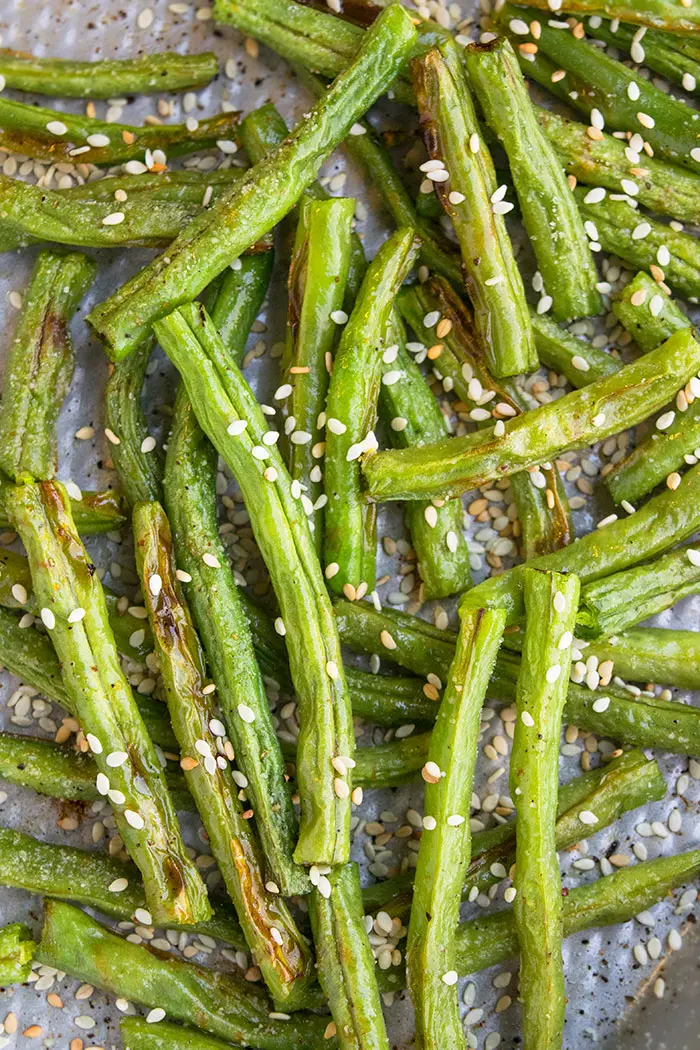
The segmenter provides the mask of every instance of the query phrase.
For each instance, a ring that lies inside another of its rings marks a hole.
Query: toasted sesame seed
[[[252,724],[255,720],[255,713],[247,704],[240,703],[237,708],[238,714],[245,723]]]

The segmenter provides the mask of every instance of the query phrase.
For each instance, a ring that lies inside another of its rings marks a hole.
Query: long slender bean
[[[497,188],[496,176],[478,121],[457,45],[443,44],[440,49],[435,48],[413,63],[412,70],[424,137],[431,159],[444,165],[431,176],[446,172],[446,176],[435,182],[437,193],[454,226],[460,246],[467,290],[474,306],[476,330],[491,372],[498,377],[535,370],[537,360],[524,290],[502,214],[492,208],[491,199]],[[470,142],[473,148],[467,154],[463,145]]]
[[[99,768],[99,788],[110,797],[120,835],[143,876],[149,907],[155,921],[197,922],[209,918],[210,908],[201,876],[186,853],[172,802],[168,793],[158,757],[120,665],[114,640],[109,628],[104,597],[97,574],[77,534],[63,490],[54,483],[46,482],[36,485],[25,484],[13,490],[8,501],[14,523],[27,549],[38,605],[62,665],[63,680]]]
[[[71,510],[78,531],[83,535],[92,535],[119,530],[126,520],[126,506],[123,497],[115,491],[106,490],[101,492],[84,491],[80,500],[71,500]],[[4,475],[0,474],[0,527],[4,529],[11,526],[6,506],[6,498],[11,489],[11,482]]]
[[[696,173],[700,172],[700,154],[695,154],[700,115],[694,108],[670,96],[641,75],[605,53],[598,47],[574,35],[569,24],[561,22],[552,27],[549,17],[506,4],[495,15],[499,25],[508,30],[514,20],[523,21],[528,33],[516,36],[519,44],[532,42],[530,25],[534,22],[539,25],[536,47],[548,58],[573,75],[586,88],[569,101],[574,107],[589,116],[595,108],[601,114],[606,126],[613,130],[640,134],[653,148],[655,153]]]
[[[387,425],[393,447],[412,447],[436,441],[450,434],[449,426],[435,398],[405,346],[405,332],[399,318],[394,316],[393,327],[395,344],[382,355],[382,382],[379,398],[380,416]],[[422,593],[426,600],[445,597],[466,590],[471,585],[470,556],[463,528],[464,511],[460,500],[453,500],[436,507],[430,501],[409,503],[406,510],[406,518],[422,581]]]
[[[418,244],[413,227],[402,228],[386,241],[368,268],[352,314],[342,334],[333,366],[326,407],[326,451],[324,465],[326,503],[323,553],[326,579],[332,592],[360,598],[374,589],[376,576],[376,507],[366,501],[362,490],[359,458],[367,448],[376,447],[375,429],[382,368],[382,354],[386,352],[392,332],[390,325],[395,298],[416,257]]]
[[[297,821],[285,780],[284,762],[274,727],[244,607],[217,530],[216,487],[216,454],[202,432],[183,388],[178,394],[166,465],[165,492],[179,568],[192,579],[185,582],[185,591],[204,646],[237,760],[248,783],[246,790],[256,816],[262,847],[276,881],[284,894],[308,892],[307,875],[291,860],[297,831]],[[239,716],[241,704],[255,713],[253,721],[246,722]]]
[[[578,577],[525,569],[523,575],[524,597],[529,626],[525,633],[522,662],[517,684],[516,708],[517,712],[510,766],[510,788],[517,816],[514,919],[521,957],[520,991],[523,1013],[523,1037],[528,1047],[554,1050],[562,1040],[566,1004],[562,952],[562,892],[555,833],[558,778],[558,755],[564,706],[571,664],[571,647],[579,594]]]
[[[0,984],[7,985],[23,982],[27,980],[32,970],[32,962],[36,945],[32,938],[30,930],[21,923],[12,923],[0,929]]]
[[[133,126],[105,122],[98,119],[31,105],[3,97],[0,101],[0,143],[4,149],[52,163],[112,165],[135,161],[142,165],[148,153],[159,150],[173,157],[216,146],[219,141],[229,141],[235,138],[238,112],[227,112],[201,120],[195,130],[190,130],[186,124]],[[156,163],[152,160],[143,167],[151,167]]]
[[[358,866],[352,862],[329,872],[329,876],[321,876],[309,899],[309,909],[317,955],[319,980],[330,1005],[338,1036],[338,1043],[342,1050],[390,1050],[376,975],[377,971],[364,921],[364,911]]]
[[[614,193],[626,193],[622,180],[636,188],[635,199],[653,212],[673,217],[680,221],[695,223],[700,220],[700,205],[698,201],[700,182],[696,174],[676,165],[633,149],[628,142],[604,133],[594,139],[589,136],[586,125],[562,117],[550,110],[537,107],[537,117],[548,138],[557,151],[567,172],[583,183],[606,188]],[[534,70],[544,63],[548,66],[538,81],[552,87],[551,74],[557,72],[557,65],[538,55]],[[526,63],[526,76],[532,63]]]
[[[141,394],[154,344],[150,341],[141,345],[129,358],[114,365],[105,390],[105,420],[114,438],[110,438],[112,460],[118,473],[122,489],[131,507],[140,500],[157,500],[162,498],[162,459],[155,447],[155,439],[149,435],[146,419],[141,406]]]
[[[248,335],[266,296],[274,263],[274,253],[272,249],[266,251],[242,256],[239,261],[240,265],[234,269],[230,268],[225,271],[218,288],[211,311],[212,320],[237,365],[242,365]]]
[[[597,641],[585,650],[586,655],[595,655],[601,663],[607,659],[613,662],[615,674],[626,680],[645,683],[653,682],[685,689],[700,689],[700,639],[697,631],[641,627],[632,629],[602,641]]]
[[[697,12],[671,0],[605,0],[566,0],[566,9],[573,12],[591,15],[602,15],[628,22],[662,28],[674,32],[686,31],[691,33],[700,31],[700,17]],[[545,0],[522,0],[529,7],[535,7],[552,11],[552,6]]]
[[[524,224],[533,247],[546,292],[552,300],[552,313],[556,320],[570,320],[577,317],[596,315],[602,311],[602,300],[597,287],[599,278],[587,236],[560,162],[540,127],[512,46],[506,38],[498,38],[490,43],[470,46],[465,52],[465,60],[471,83],[484,113],[486,123],[495,134],[507,154]]]
[[[138,922],[137,912],[146,910],[145,896],[139,872],[133,865],[106,854],[46,843],[20,831],[0,827],[0,884],[24,889],[28,892],[87,905],[115,919]],[[203,933],[245,950],[246,944],[235,916],[228,905],[218,902],[215,914],[206,922],[191,927],[192,932]],[[175,929],[182,930],[184,926],[178,925]]]
[[[397,302],[401,314],[425,347],[430,358],[434,360],[433,369],[438,379],[449,386],[466,405],[474,405],[469,414],[484,429],[492,421],[516,415],[525,408],[524,400],[513,382],[506,380],[494,380],[486,366],[479,346],[474,338],[472,317],[467,307],[443,279],[435,277],[421,284],[402,290]],[[556,467],[548,464],[539,468],[545,479],[545,486],[539,489],[531,483],[529,475],[512,475],[512,483],[521,529],[523,553],[526,559],[555,550],[571,541],[573,530],[570,508]]]
[[[665,405],[698,370],[700,363],[700,347],[688,331],[680,331],[656,350],[612,375],[516,418],[499,427],[501,434],[494,427],[463,437],[453,437],[423,448],[369,453],[364,456],[363,469],[370,498],[376,501],[456,496],[493,480],[530,468],[565,451],[582,447],[616,433],[646,418]]]
[[[345,297],[351,258],[351,227],[356,203],[347,197],[323,202],[306,200],[301,205],[293,256],[289,271],[287,335],[280,371],[283,382],[277,393],[284,422],[284,453],[291,478],[302,486],[317,551],[322,552],[324,537],[325,496],[322,471],[318,459],[324,436],[321,429],[330,380],[331,364],[338,337],[337,319],[346,317],[342,310]]]
[[[638,28],[625,22],[611,21],[596,16],[586,19],[584,25],[588,36],[601,41],[623,53],[627,52],[632,60],[634,54],[638,59],[643,57],[643,65],[692,93],[696,90],[697,83],[700,78],[700,63],[694,59],[675,49],[669,42],[669,33],[648,27],[639,41],[637,38]]]
[[[640,271],[623,289],[619,296],[613,302],[613,312],[622,325],[633,337],[638,346],[645,352],[654,349],[678,330],[693,327],[692,323],[670,297],[662,293],[657,284],[647,272]]]
[[[140,174],[105,174],[98,172],[101,177],[54,192],[60,200],[93,202],[100,201],[112,201],[113,205],[124,192],[129,197],[149,194],[149,200],[191,204],[205,206],[205,199],[214,198],[226,188],[239,181],[245,172],[239,167],[221,167],[211,171],[187,170],[147,171]]]
[[[5,365],[2,398],[0,402],[0,467],[14,479],[23,472],[37,479],[51,479],[56,472],[58,459],[56,427],[58,415],[72,378],[74,362],[73,346],[69,328],[71,318],[96,273],[96,264],[79,254],[60,256],[44,250],[37,257]]]
[[[234,259],[269,230],[294,207],[306,187],[313,182],[324,159],[346,135],[352,125],[393,80],[400,65],[416,41],[416,31],[407,13],[399,5],[391,4],[368,31],[353,62],[274,154],[250,170],[239,186],[225,193],[210,210],[190,223],[167,251],[133,278],[89,315],[92,325],[105,340],[113,358],[124,356],[145,337],[154,321],[195,296]]]
[[[302,505],[280,455],[268,436],[270,429],[255,398],[226,351],[203,308],[192,306],[178,310],[157,325],[157,334],[162,346],[182,375],[190,401],[204,431],[234,472],[242,491],[258,545],[269,570],[278,600],[301,718],[297,771],[301,800],[301,828],[294,859],[300,863],[345,863],[349,852],[350,778],[337,777],[333,758],[351,758],[354,744],[350,705],[332,610]]]
[[[614,574],[588,584],[582,588],[576,628],[579,637],[594,639],[608,638],[668,608],[686,596],[700,592],[700,550],[691,547],[678,549],[649,563]]]
[[[283,898],[267,888],[263,860],[253,825],[243,811],[230,762],[235,754],[227,739],[212,690],[208,688],[204,655],[175,573],[170,527],[160,504],[139,501],[134,508],[133,521],[137,566],[151,626],[170,715],[180,747],[180,763],[208,835],[210,844],[248,943],[274,1001],[284,1008],[297,1009],[313,976],[308,943],[299,932]]]
[[[65,903],[48,899],[45,905],[43,930],[37,956],[43,964],[53,966],[108,992],[152,1008],[163,1008],[169,1018],[185,1022],[239,1045],[256,1046],[264,1050],[333,1050],[336,1041],[323,1038],[328,1019],[311,1013],[296,1013],[287,1020],[278,1020],[265,993],[240,976],[197,966],[129,942],[114,934],[83,912]]]
[[[124,1050],[223,1050],[231,1044],[197,1029],[186,1027],[168,1022],[160,1022],[156,1024],[149,1024],[143,1017],[133,1016],[120,1018],[120,1029]]]
[[[104,59],[94,62],[69,59],[38,57],[4,48],[0,53],[0,72],[7,87],[32,93],[67,98],[107,99],[123,95],[178,91],[204,86],[217,75],[217,57],[211,52],[183,55],[173,52],[159,52],[124,60]]]
[[[460,1014],[455,971],[455,938],[462,889],[471,854],[470,809],[481,709],[504,628],[505,614],[500,610],[464,610],[455,654],[430,744],[429,759],[422,771],[426,782],[424,828],[419,850],[406,953],[408,984],[415,1011],[417,1044],[423,1050],[466,1045]]]
[[[544,365],[565,377],[572,386],[579,388],[616,373],[622,368],[622,362],[611,354],[597,348],[581,339],[574,336],[544,314],[538,314],[532,311],[531,316],[538,356]]]

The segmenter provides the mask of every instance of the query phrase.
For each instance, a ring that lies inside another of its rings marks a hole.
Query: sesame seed
[[[149,435],[142,441],[141,446],[141,453],[147,454],[154,450],[156,446],[156,441],[153,436]]]
[[[26,604],[28,597],[26,588],[22,585],[17,583],[13,585],[11,591],[12,595],[19,604]]]
[[[671,410],[659,416],[656,422],[656,429],[662,431],[668,429],[672,424],[675,418],[675,412]]]
[[[341,309],[331,311],[330,318],[334,323],[341,325],[346,324],[349,318],[347,313]]]
[[[128,887],[128,878],[122,877],[114,880],[109,884],[108,889],[110,892],[117,893],[121,892]]]
[[[244,431],[248,425],[246,420],[238,419],[230,423],[227,429],[227,433],[231,436],[240,436]]]
[[[454,190],[449,193],[448,198],[449,203],[453,205],[458,205],[464,202],[465,198],[465,195],[458,191]]]
[[[451,970],[442,975],[442,980],[445,985],[450,986],[454,986],[458,982],[459,976],[456,970]]]
[[[124,810],[124,816],[128,824],[136,830],[141,830],[145,824],[144,818],[137,812],[129,809]]]
[[[601,187],[595,187],[589,191],[584,198],[584,204],[596,204],[602,202],[606,196],[606,190]]]
[[[162,1008],[158,1007],[151,1010],[146,1016],[146,1022],[150,1024],[162,1021],[166,1015],[166,1011]]]
[[[113,226],[121,224],[125,218],[125,214],[122,212],[113,212],[103,217],[102,224],[106,226]]]
[[[555,610],[560,613],[564,612],[567,606],[565,595],[561,592],[557,591],[554,596],[553,601],[553,606]]]
[[[579,813],[579,821],[585,825],[591,826],[598,823],[598,818],[590,810],[584,810]]]
[[[109,753],[106,757],[106,764],[112,768],[116,768],[121,766],[127,761],[128,757],[127,753],[123,751],[116,751]]]
[[[422,778],[428,783],[438,783],[440,780],[442,775],[439,766],[433,761],[428,761],[424,766],[421,771]]]
[[[185,571],[177,568],[175,574],[177,579],[181,582],[188,583],[192,581],[192,575]]]
[[[339,677],[339,671],[338,666],[335,661],[329,660],[326,664],[326,672],[331,680],[336,681]]]
[[[561,665],[552,665],[547,669],[545,677],[548,683],[553,684],[559,679],[561,672]]]
[[[521,715],[521,719],[523,724],[528,727],[533,727],[535,723],[530,713],[524,710]]]
[[[653,118],[649,115],[643,112],[638,112],[636,115],[638,120],[645,128],[649,129],[653,129],[655,126],[655,122]]]
[[[161,593],[163,584],[162,578],[159,574],[155,573],[150,576],[148,583],[149,583],[149,590],[152,596],[156,597]]]
[[[45,627],[49,630],[53,629],[56,624],[55,614],[48,608],[45,607],[40,610],[40,618]]]
[[[47,123],[46,128],[47,131],[54,135],[59,136],[66,134],[67,130],[67,126],[63,122],[56,120]]]
[[[217,569],[221,568],[221,564],[216,556],[206,551],[202,556],[203,563],[209,567]]]
[[[243,721],[249,724],[253,723],[255,720],[255,713],[247,704],[240,703],[237,708],[237,712]]]

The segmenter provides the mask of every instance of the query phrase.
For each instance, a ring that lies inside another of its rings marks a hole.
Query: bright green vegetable
[[[74,363],[73,345],[69,327],[72,316],[96,273],[96,264],[79,254],[60,256],[44,250],[38,255],[28,288],[24,295],[22,311],[6,358],[0,407],[0,468],[13,478],[24,473],[38,479],[52,479],[57,469],[57,418],[72,378]]]
[[[205,207],[205,200],[213,199],[224,189],[241,180],[245,172],[239,167],[221,167],[211,171],[187,170],[171,170],[153,173],[149,171],[139,174],[104,174],[83,184],[55,191],[57,198],[70,201],[117,201],[117,192],[121,191],[127,195],[127,200],[147,193],[149,201],[178,202]]]
[[[399,318],[394,315],[393,330],[397,342],[382,354],[382,383],[379,396],[379,412],[388,429],[393,447],[413,447],[436,441],[450,434],[449,426],[432,392],[428,387],[420,370],[405,348],[405,332]],[[471,584],[469,552],[463,529],[464,512],[460,500],[453,500],[436,507],[429,501],[418,501],[407,504],[406,517],[422,580],[422,593],[426,600],[445,597],[466,590]]]
[[[614,673],[624,679],[644,683],[653,682],[685,689],[700,689],[700,639],[697,631],[653,628],[634,628],[619,635],[595,642],[584,651],[586,655],[595,655],[599,661],[612,660],[614,665]]]
[[[494,427],[461,437],[453,437],[423,448],[388,451],[366,455],[363,465],[369,497],[376,501],[458,496],[491,480],[532,468],[544,460],[552,460],[565,451],[586,446],[640,422],[666,404],[700,367],[700,346],[686,330],[677,333],[660,347],[612,375],[509,421],[500,436]]]
[[[588,36],[602,41],[623,53],[627,53],[632,61],[642,59],[644,65],[667,79],[691,92],[695,91],[700,75],[700,63],[692,58],[675,49],[670,42],[673,38],[668,32],[647,28],[640,40],[637,39],[638,28],[617,20],[613,22],[595,16],[587,19],[584,24]]]
[[[455,933],[459,918],[459,905],[471,851],[470,808],[482,705],[503,632],[505,616],[500,610],[466,610],[462,614],[457,645],[430,745],[429,760],[422,772],[426,783],[422,837],[418,857],[406,953],[408,985],[415,1011],[417,1042],[419,1050],[466,1045],[460,1016],[455,967]]]
[[[297,203],[305,188],[313,182],[323,161],[346,135],[352,125],[393,80],[400,65],[416,41],[416,33],[411,20],[400,5],[389,6],[366,35],[354,61],[273,155],[250,170],[240,185],[223,194],[211,209],[188,225],[165,253],[134,277],[90,314],[90,321],[106,343],[113,358],[123,357],[145,338],[153,322],[181,304],[191,301],[212,279],[247,248],[274,227]]]
[[[677,331],[693,327],[692,323],[672,299],[663,292],[649,274],[641,270],[623,289],[619,296],[613,302],[613,312],[622,325],[633,337],[638,346],[645,352],[653,350]]]
[[[673,0],[615,0],[566,0],[566,11],[592,15],[601,15],[627,22],[661,28],[675,32],[696,33],[700,31],[700,15],[690,6],[680,5]],[[522,0],[529,7],[536,7],[551,11],[553,7],[545,0]],[[530,12],[523,12],[525,18],[530,17]]]
[[[19,831],[0,828],[0,884],[20,888],[33,893],[87,905],[115,919],[139,922],[138,912],[147,909],[139,871],[131,864],[105,854],[77,849],[71,846],[47,844]],[[218,903],[215,914],[207,921],[192,927],[174,926],[177,930],[187,929],[217,938],[243,950],[247,947],[234,913],[227,904]]]
[[[150,1024],[141,1016],[125,1016],[120,1019],[120,1029],[124,1050],[226,1050],[231,1044],[199,1030],[167,1022],[160,1022],[156,1024]]]
[[[668,215],[684,222],[697,223],[700,218],[700,206],[699,202],[700,182],[696,174],[674,164],[633,150],[628,142],[603,133],[600,139],[591,139],[585,125],[562,117],[550,110],[537,108],[537,117],[547,136],[557,151],[566,170],[580,182],[605,188],[616,193],[625,193],[622,180],[631,182],[638,190],[636,198],[642,205],[659,214]],[[545,87],[557,88],[565,84],[565,92],[576,89],[566,78],[552,85],[551,74],[557,71],[557,66],[538,54],[536,63],[524,63],[526,75],[530,75],[530,68],[542,73],[534,78]]]
[[[150,341],[143,344],[129,358],[114,365],[105,390],[105,422],[118,442],[110,441],[110,453],[124,493],[131,507],[140,500],[157,500],[162,498],[162,459],[155,447],[155,439],[149,435],[146,419],[141,406],[142,390],[154,344]]]
[[[377,970],[364,922],[364,912],[358,867],[354,862],[332,870],[328,876],[321,876],[309,899],[309,909],[317,957],[317,964],[320,984],[327,997],[336,1026],[339,1046],[344,1050],[390,1050],[377,982]]]
[[[376,448],[375,428],[382,369],[382,355],[387,351],[392,334],[391,319],[395,298],[415,259],[418,245],[413,228],[402,228],[386,241],[367,270],[352,314],[343,331],[333,365],[326,406],[326,450],[324,462],[325,495],[325,532],[323,552],[326,578],[332,592],[360,598],[374,589],[376,576],[376,507],[366,500],[361,485],[359,458],[368,447]]]
[[[468,294],[473,304],[477,336],[491,372],[498,377],[533,371],[538,365],[522,280],[516,264],[503,215],[493,209],[491,200],[497,188],[496,176],[475,111],[458,48],[444,43],[440,49],[434,48],[413,63],[412,70],[425,143],[432,160],[442,164],[441,169],[428,173],[435,176],[446,170],[448,177],[436,182],[436,192],[454,226],[460,246]],[[469,153],[464,147],[470,142]]]
[[[473,404],[470,414],[484,429],[494,418],[501,419],[519,414],[525,407],[522,397],[514,383],[504,380],[494,380],[485,365],[481,351],[474,338],[472,317],[466,306],[444,279],[435,276],[424,283],[401,290],[397,305],[405,320],[428,349],[436,376],[467,405]],[[545,487],[539,488],[532,484],[528,474],[514,475],[511,480],[521,528],[523,552],[526,559],[555,550],[571,541],[573,534],[570,508],[556,467],[546,465],[539,468],[545,479]],[[429,329],[425,324],[426,320],[435,321]],[[408,514],[412,512],[412,502],[408,503]],[[434,343],[439,331],[441,341]]]
[[[517,815],[514,919],[520,951],[520,996],[523,1012],[523,1040],[533,1050],[552,1050],[561,1045],[566,1003],[562,954],[562,893],[555,832],[561,728],[571,663],[571,646],[579,595],[579,578],[527,569],[523,571],[524,601],[528,619],[516,697],[517,714],[510,765],[510,789]]]
[[[294,859],[299,863],[345,863],[349,852],[350,778],[337,778],[332,759],[352,757],[354,745],[350,704],[333,613],[303,508],[276,447],[264,440],[271,430],[258,404],[238,369],[232,362],[205,311],[193,305],[175,312],[157,326],[158,340],[180,372],[199,424],[237,477],[249,514],[255,537],[269,571],[280,608],[301,719],[297,771],[301,800],[301,828]]]
[[[586,639],[608,638],[668,608],[686,596],[700,592],[700,550],[691,547],[675,550],[651,562],[606,577],[588,584],[582,588],[576,628],[577,636]]]
[[[623,366],[621,361],[612,355],[572,335],[544,314],[537,314],[531,310],[531,317],[538,354],[542,363],[560,374],[564,375],[572,386],[579,388],[619,372]]]
[[[159,503],[139,502],[134,506],[133,521],[137,567],[153,636],[170,717],[179,743],[186,784],[193,796],[224,882],[236,909],[244,934],[273,999],[281,1008],[298,1009],[313,975],[310,951],[280,894],[267,889],[263,857],[253,828],[238,797],[239,788],[230,765],[235,755],[220,720],[213,691],[208,686],[204,655],[175,573],[170,526]]]
[[[37,57],[5,49],[0,52],[0,72],[7,87],[38,94],[69,98],[107,99],[124,95],[177,91],[203,86],[216,76],[218,66],[216,57],[212,52],[184,55],[173,52],[158,52],[124,60],[104,59],[94,62],[65,59]]]
[[[32,939],[31,932],[27,927],[19,923],[12,923],[0,929],[0,984],[7,985],[23,982],[27,980],[32,971],[32,962],[36,944]]]
[[[238,976],[194,965],[122,939],[76,908],[58,901],[46,900],[44,926],[37,956],[43,964],[53,966],[110,993],[151,1008],[163,1008],[169,1018],[188,1023],[238,1045],[256,1046],[263,1050],[334,1050],[335,1042],[324,1038],[327,1019],[310,1013],[296,1013],[287,1020],[277,1019],[263,990]]]
[[[238,113],[230,112],[201,120],[193,132],[185,124],[132,126],[105,122],[98,119],[18,102],[4,97],[0,102],[0,144],[4,149],[50,163],[110,165],[144,161],[147,150],[161,150],[170,158],[216,146],[217,142],[235,138]]]
[[[246,790],[254,812],[262,846],[273,876],[285,895],[308,892],[307,874],[291,859],[297,834],[297,821],[285,779],[285,766],[276,735],[246,613],[217,525],[216,475],[217,455],[200,429],[183,387],[177,397],[166,465],[165,493],[179,569],[191,577],[183,586],[203,644],[237,761],[248,782]],[[249,723],[240,718],[239,708],[242,704],[254,712],[255,718]]]
[[[238,267],[227,269],[220,280],[211,310],[212,320],[236,363],[240,366],[243,360],[248,335],[266,296],[274,263],[274,253],[271,249],[267,251],[241,256]]]
[[[551,297],[553,315],[558,321],[594,315],[602,311],[602,300],[597,287],[599,278],[587,236],[560,161],[540,127],[512,46],[506,38],[498,38],[487,44],[470,46],[464,53],[471,84],[484,113],[485,121],[506,152],[525,227],[531,241],[547,295]]]
[[[293,256],[289,271],[287,332],[285,349],[280,368],[281,384],[276,395],[284,422],[283,450],[291,478],[301,484],[317,551],[322,551],[324,536],[324,488],[319,453],[324,437],[319,421],[323,422],[333,357],[339,331],[337,320],[346,316],[342,310],[345,297],[351,257],[351,234],[355,203],[353,199],[342,198],[328,201],[304,201],[301,205]]]
[[[120,665],[116,647],[108,622],[105,601],[99,579],[75,529],[63,488],[50,482],[17,486],[7,498],[12,520],[27,550],[37,602],[62,666],[64,683],[98,766],[98,789],[110,798],[121,839],[143,875],[149,909],[155,922],[199,922],[209,918],[210,909],[203,882],[193,862],[188,858],[158,757]]]
[[[518,43],[534,42],[529,26],[535,21],[540,27],[536,42],[538,51],[575,77],[583,89],[578,91],[576,97],[568,100],[574,107],[588,116],[596,108],[610,130],[638,133],[653,147],[655,154],[698,173],[700,169],[700,155],[694,155],[700,128],[700,112],[666,93],[632,69],[608,55],[600,48],[577,37],[562,23],[552,26],[550,17],[506,4],[495,15],[499,26],[507,31],[513,19],[522,20],[529,33],[517,36]]]
[[[116,492],[107,490],[100,492],[83,491],[81,500],[71,500],[71,511],[78,530],[82,535],[92,535],[119,530],[126,521],[126,505],[122,496]],[[4,529],[10,526],[6,503],[7,496],[12,487],[11,482],[4,475],[0,474],[0,527]]]

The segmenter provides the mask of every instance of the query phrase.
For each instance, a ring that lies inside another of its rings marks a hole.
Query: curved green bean
[[[105,390],[105,422],[117,441],[110,439],[110,453],[124,493],[131,507],[140,500],[157,500],[162,498],[162,458],[155,448],[155,439],[149,435],[146,419],[141,406],[142,389],[153,350],[153,342],[149,341],[138,348],[130,358],[114,365]]]

